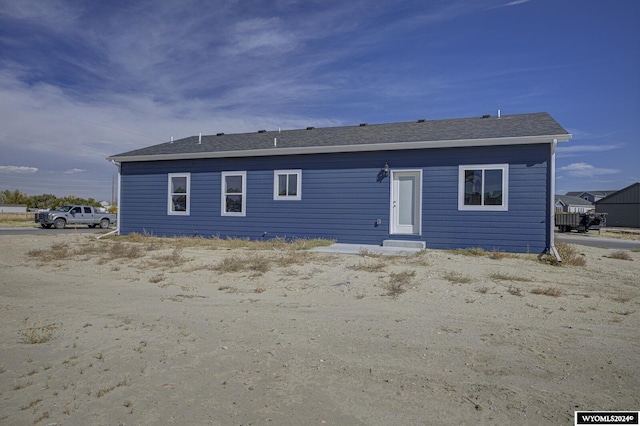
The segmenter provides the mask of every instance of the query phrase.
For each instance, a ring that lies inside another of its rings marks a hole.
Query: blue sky
[[[117,1],[27,0],[0,0],[0,189],[17,189],[28,194],[54,193],[110,200],[115,167],[104,159],[109,155],[192,135],[325,126],[481,116],[501,111],[503,115],[547,111],[574,136],[559,148],[557,163],[557,193],[575,190],[619,189],[640,180],[640,2],[636,0],[571,0],[315,1],[277,0],[272,1],[138,0]]]

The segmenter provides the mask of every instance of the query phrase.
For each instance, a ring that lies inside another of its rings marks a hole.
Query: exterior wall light
[[[385,163],[383,170],[385,176],[389,176],[389,167],[388,163]]]

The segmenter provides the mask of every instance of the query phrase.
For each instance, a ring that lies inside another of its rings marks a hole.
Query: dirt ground
[[[532,256],[427,250],[409,257],[381,257],[365,253],[350,256],[295,251],[280,247],[263,250],[210,247],[172,247],[151,242],[138,243],[96,239],[89,235],[0,236],[0,423],[10,425],[50,424],[65,425],[207,424],[218,425],[331,425],[572,424],[575,410],[640,410],[640,252],[626,252],[631,260],[611,250],[575,246],[586,266],[553,266]]]

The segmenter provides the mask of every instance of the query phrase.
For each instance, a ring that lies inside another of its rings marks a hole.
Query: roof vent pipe
[[[484,114],[482,117],[483,119],[490,118],[490,115],[488,114]]]
[[[497,118],[501,118],[501,111],[499,108],[497,111]]]
[[[364,127],[368,125],[365,121],[364,123],[360,123],[359,125],[360,127]]]
[[[315,127],[311,126],[310,126],[305,129],[307,130],[311,130],[315,129]]]
[[[171,136],[170,143],[173,143],[174,139],[173,136]]]
[[[202,133],[199,133],[199,137],[198,144],[201,144],[202,137]]]
[[[274,147],[277,147],[277,139],[278,138],[274,137]]]

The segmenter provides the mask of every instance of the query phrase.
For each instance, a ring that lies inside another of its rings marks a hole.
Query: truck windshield
[[[54,211],[67,212],[73,207],[71,206],[60,206],[62,207],[59,207]]]

